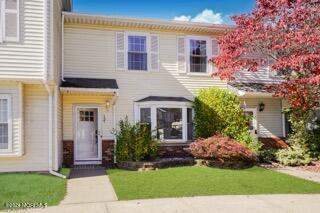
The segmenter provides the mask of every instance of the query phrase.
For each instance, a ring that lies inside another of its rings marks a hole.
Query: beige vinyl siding
[[[250,108],[254,108],[257,107],[257,113],[258,129],[259,137],[264,137],[262,138],[277,136],[277,137],[281,137],[283,136],[282,115],[282,104],[280,99],[268,98],[251,98],[249,99],[241,99],[241,103],[245,103],[246,107]],[[264,111],[260,112],[258,109],[258,107],[261,102],[265,103],[265,107]]]
[[[53,6],[53,18],[52,16],[53,22],[53,49],[53,65],[52,69],[53,69],[49,78],[53,80],[59,84],[60,79],[61,67],[61,53],[62,49],[61,34],[61,28],[62,26],[61,21],[62,17],[61,13],[62,7],[62,1],[60,0],[56,0],[52,2]]]
[[[16,158],[10,158],[0,157],[0,172],[27,171],[43,171],[48,170],[48,98],[47,93],[44,87],[40,85],[24,85],[24,99],[24,130],[24,149],[25,153],[22,157]],[[12,105],[18,107],[17,103]]]
[[[236,80],[240,82],[247,83],[270,83],[281,82],[281,80],[279,77],[272,75],[267,67],[264,67],[255,72],[247,71],[242,71],[237,73],[236,76]]]
[[[18,42],[5,42],[0,45],[0,78],[9,79],[30,79],[34,80],[43,78],[44,70],[44,0],[20,0],[20,11],[19,15],[20,21],[20,37]]]
[[[116,79],[119,87],[119,96],[116,103],[116,117],[117,121],[126,116],[132,121],[135,119],[133,113],[134,109],[133,105],[134,101],[153,95],[160,96],[182,96],[193,100],[194,94],[196,94],[199,88],[203,88],[215,86],[222,87],[226,87],[225,83],[218,79],[214,79],[209,76],[192,76],[185,73],[182,74],[178,72],[177,55],[177,34],[161,33],[155,33],[159,38],[159,53],[160,67],[159,71],[155,72],[124,71],[116,70],[116,58],[115,41],[116,31],[104,30],[83,29],[69,28],[65,28],[64,47],[64,67],[65,77],[103,78]],[[71,134],[70,123],[64,123],[64,139],[69,138]],[[106,117],[110,122],[113,117]]]
[[[111,132],[113,127],[112,110],[112,106],[107,107],[107,101],[110,101],[112,97],[107,95],[87,94],[89,95],[68,94],[64,94],[63,97],[63,140],[73,140],[75,120],[74,115],[74,107],[79,105],[86,106],[92,105],[100,107],[100,115],[101,129],[103,137],[102,139],[113,139],[113,135]]]

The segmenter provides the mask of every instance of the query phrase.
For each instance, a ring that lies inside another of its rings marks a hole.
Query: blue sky
[[[254,8],[255,0],[160,0],[156,1],[152,0],[79,0],[73,0],[73,8],[75,12],[87,13],[91,14],[110,15],[136,17],[153,18],[169,20],[175,19],[178,20],[203,22],[218,23],[223,23],[230,24],[231,22],[228,17],[231,15],[246,13],[250,12]]]

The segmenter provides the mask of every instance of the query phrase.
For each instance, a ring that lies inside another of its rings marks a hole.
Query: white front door
[[[100,154],[99,155],[100,147],[99,149],[100,143],[99,129],[98,114],[98,108],[76,107],[76,116],[77,120],[76,129],[76,150],[75,157],[76,155],[75,161],[82,161],[99,160]]]
[[[248,127],[250,132],[253,137],[257,137],[259,136],[258,133],[257,116],[257,109],[255,108],[248,108],[244,109],[244,111],[245,115],[249,117],[250,119],[249,124],[248,122]]]

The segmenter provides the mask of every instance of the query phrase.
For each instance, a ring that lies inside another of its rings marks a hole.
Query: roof
[[[202,23],[196,22],[174,21],[162,20],[156,19],[136,18],[130,17],[110,16],[94,15],[78,13],[68,12],[63,12],[65,23],[72,23],[88,25],[100,25],[127,28],[125,27],[142,28],[152,30],[178,31],[184,32],[207,33],[215,33],[219,32],[222,33],[228,30],[232,30],[233,26],[229,25],[215,24]]]
[[[248,83],[232,82],[228,82],[228,85],[239,90],[247,92],[256,92],[269,93],[268,89],[267,88],[268,84],[260,83]]]
[[[183,97],[176,97],[160,96],[148,96],[148,97],[141,99],[135,102],[140,102],[157,101],[164,101],[181,102],[192,102],[192,101]]]
[[[99,89],[118,89],[117,81],[114,79],[103,79],[85,78],[66,78],[64,79],[66,80],[61,83],[61,87],[74,88],[80,88]]]

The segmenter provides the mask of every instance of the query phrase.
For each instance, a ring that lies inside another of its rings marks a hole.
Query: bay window
[[[136,122],[145,123],[149,124],[154,135],[159,141],[172,142],[183,142],[190,141],[194,139],[193,120],[193,112],[191,103],[171,103],[169,102],[165,104],[162,102],[147,102],[143,103],[136,103],[135,107],[136,117]]]
[[[0,152],[9,151],[11,150],[11,99],[9,95],[0,95]]]

